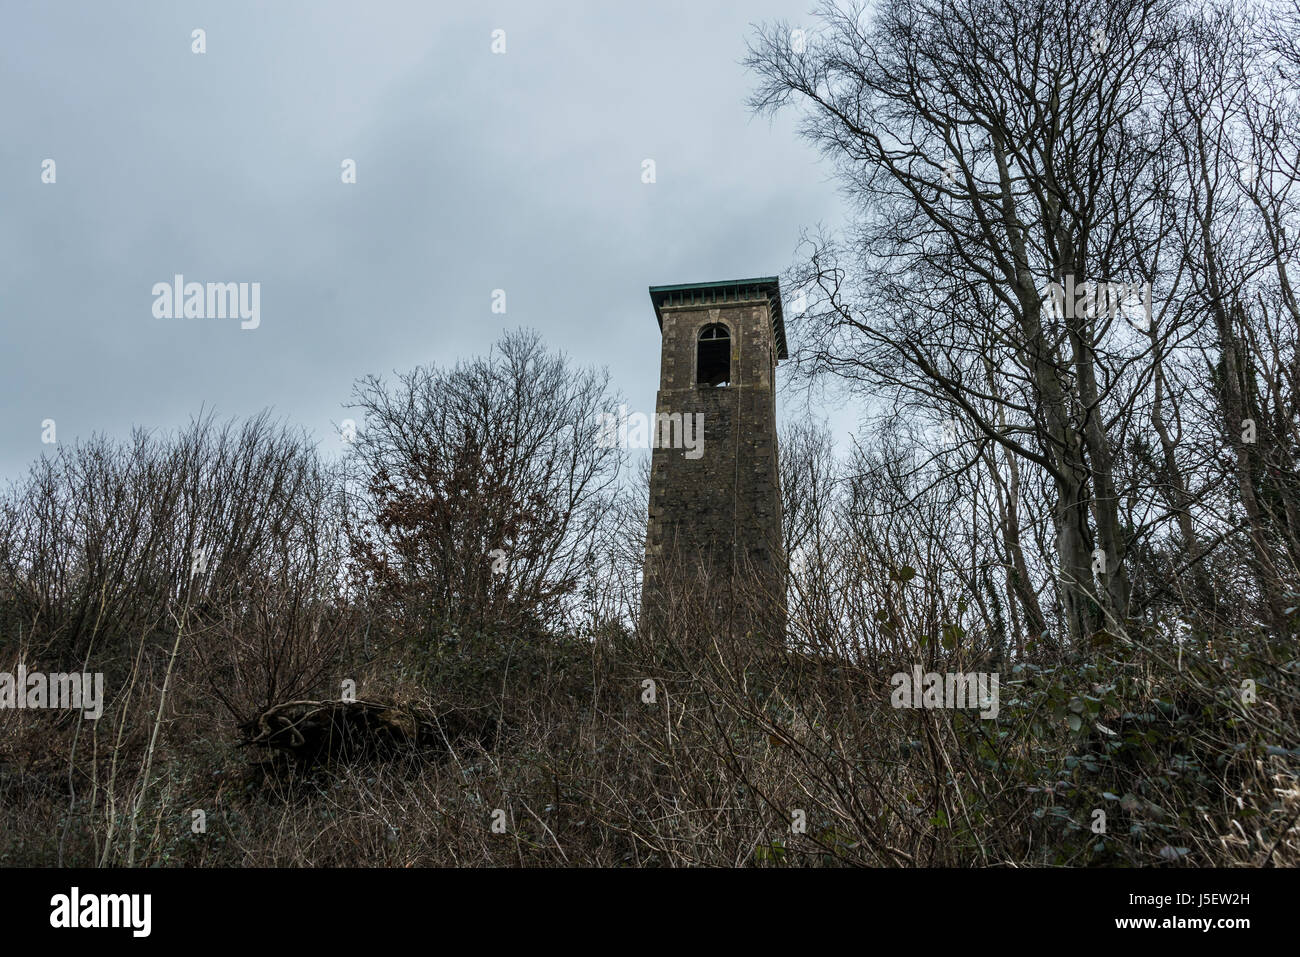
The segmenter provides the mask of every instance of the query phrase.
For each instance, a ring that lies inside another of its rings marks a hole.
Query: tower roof
[[[767,300],[779,359],[788,358],[780,289],[778,276],[769,277],[698,283],[652,286],[649,290],[661,331],[663,326],[662,310],[666,307],[708,305],[754,300]]]

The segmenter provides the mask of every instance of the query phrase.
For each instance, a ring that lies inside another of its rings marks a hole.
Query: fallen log
[[[244,746],[262,747],[291,756],[300,767],[363,759],[389,757],[402,752],[446,752],[450,747],[471,741],[489,747],[495,732],[495,721],[452,711],[439,715],[429,711],[367,701],[319,700],[299,700],[273,705],[240,727]]]

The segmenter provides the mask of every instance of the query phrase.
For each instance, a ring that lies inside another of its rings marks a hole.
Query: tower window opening
[[[703,387],[717,387],[729,385],[731,376],[731,347],[729,330],[721,324],[710,324],[701,330],[697,345],[697,385]]]

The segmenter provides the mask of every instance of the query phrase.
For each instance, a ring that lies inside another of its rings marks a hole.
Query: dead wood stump
[[[244,745],[263,747],[290,757],[301,768],[376,758],[387,758],[401,753],[445,755],[450,747],[471,741],[490,747],[495,733],[495,721],[456,712],[442,714],[368,701],[343,701],[297,700],[274,705],[240,727]]]

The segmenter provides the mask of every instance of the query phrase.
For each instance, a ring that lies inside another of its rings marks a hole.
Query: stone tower
[[[761,620],[736,620],[737,629],[760,631],[780,640],[785,626],[785,573],[775,411],[774,375],[778,360],[788,358],[778,278],[768,278],[649,287],[662,335],[661,376],[652,431],[665,428],[675,415],[702,414],[703,444],[692,453],[657,441],[652,456],[642,616],[651,623],[664,608],[670,588],[728,590],[736,580],[758,585],[746,591],[751,610],[757,593]]]

